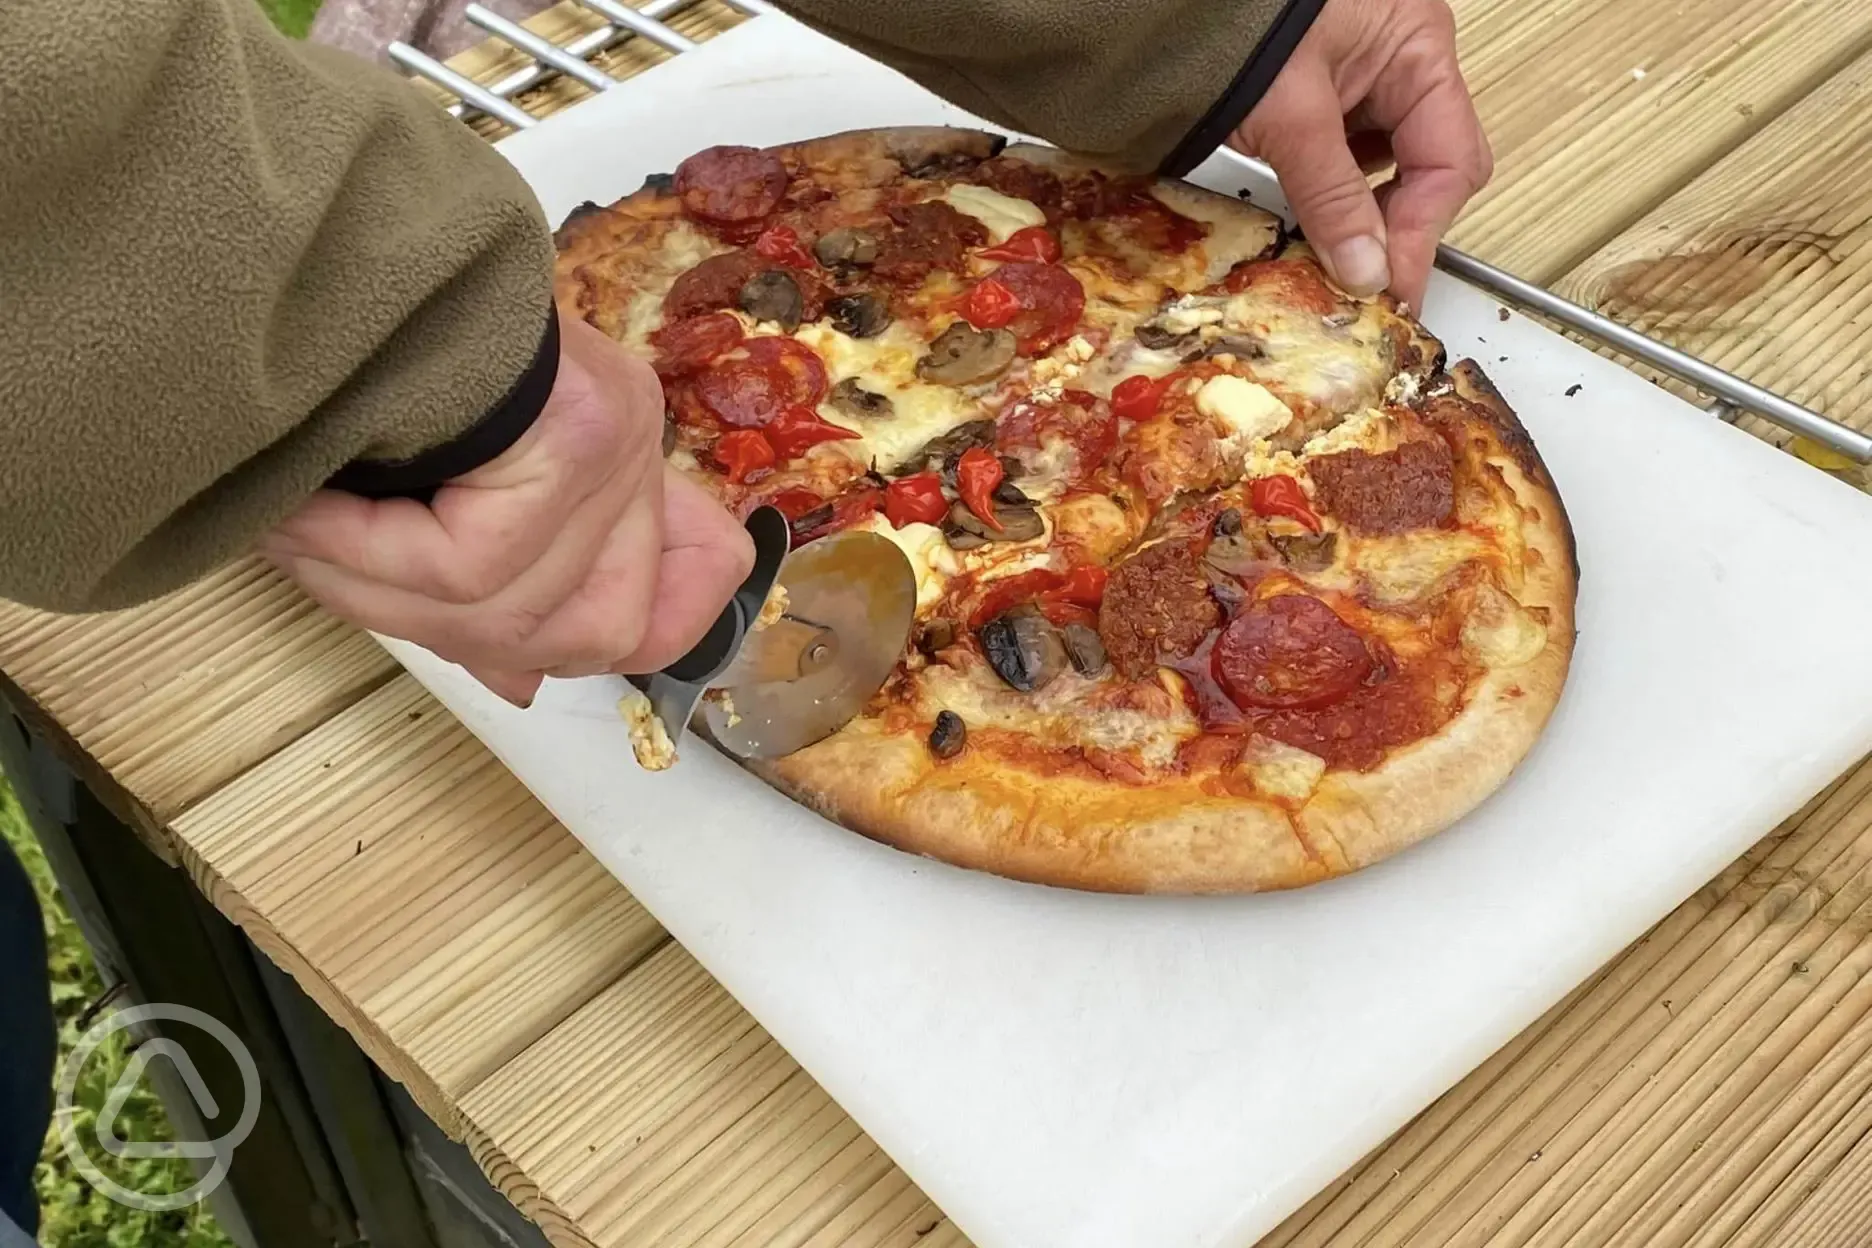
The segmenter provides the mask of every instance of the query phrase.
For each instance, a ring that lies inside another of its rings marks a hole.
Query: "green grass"
[[[46,1248],[233,1248],[204,1206],[166,1213],[141,1212],[118,1205],[94,1190],[68,1160],[55,1132],[49,1133],[35,1179],[42,1213],[41,1242]],[[23,862],[39,896],[48,939],[53,1006],[59,1024],[61,1057],[76,1042],[85,1010],[104,990],[89,952],[57,891],[48,865],[4,777],[0,775],[0,834]],[[96,1139],[92,1124],[128,1058],[120,1031],[87,1063],[76,1089],[74,1118],[80,1139]],[[102,1170],[127,1188],[153,1194],[183,1191],[195,1178],[184,1162],[159,1159],[119,1161],[94,1148],[91,1154]],[[123,1139],[153,1141],[173,1139],[159,1100],[146,1086],[139,1086],[119,1112],[116,1130]]]
[[[320,6],[320,0],[259,0],[260,6],[283,32],[297,38],[304,38]]]

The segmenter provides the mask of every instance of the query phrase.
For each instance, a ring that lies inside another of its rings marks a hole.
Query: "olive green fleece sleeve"
[[[1119,166],[1180,176],[1209,155],[1250,110],[1317,13],[1321,0],[779,0],[781,8],[824,33],[890,65],[938,95],[982,118]]]
[[[395,74],[331,50],[292,42],[275,33],[252,0],[8,0],[0,35],[0,241],[0,597],[62,611],[130,605],[188,582],[236,554],[339,470],[363,461],[429,461],[466,441],[497,452],[503,431],[488,427],[526,389],[508,442],[538,410],[541,374],[557,362],[550,310],[551,236],[535,199],[502,157]]]

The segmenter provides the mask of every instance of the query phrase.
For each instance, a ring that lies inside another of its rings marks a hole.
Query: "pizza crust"
[[[1433,737],[1396,750],[1370,773],[1328,771],[1308,796],[1303,785],[1289,801],[1220,795],[1185,777],[1139,787],[1072,774],[1046,776],[1001,763],[987,750],[966,749],[947,763],[934,759],[920,734],[889,733],[878,719],[859,718],[816,746],[750,768],[797,801],[856,832],[913,853],[1033,883],[1109,892],[1208,893],[1264,891],[1308,884],[1366,867],[1450,825],[1496,790],[1535,743],[1559,699],[1572,653],[1577,572],[1571,530],[1550,476],[1518,420],[1472,362],[1443,373],[1443,347],[1388,296],[1361,302],[1361,316],[1381,320],[1400,376],[1428,389],[1413,405],[1426,419],[1465,436],[1521,508],[1523,563],[1514,598],[1545,623],[1545,639],[1525,660],[1484,672],[1471,687],[1463,709]],[[729,249],[686,222],[666,178],[653,178],[638,192],[607,208],[581,207],[559,228],[556,294],[561,305],[636,347],[660,319],[662,291],[703,255]],[[956,173],[1003,151],[999,135],[934,126],[840,133],[774,149],[854,205],[904,172]],[[1246,204],[1178,184],[1219,217],[1240,216],[1234,228],[1248,242],[1267,232],[1263,257],[1306,257],[1306,245],[1288,241],[1275,219]],[[1062,174],[1096,167],[1052,149],[1022,146],[1008,152]],[[1136,536],[1125,517],[1084,517],[1121,546]]]
[[[909,852],[1028,882],[1093,891],[1136,893],[1246,893],[1298,887],[1365,868],[1447,828],[1497,790],[1537,741],[1561,695],[1572,654],[1577,577],[1571,528],[1552,482],[1519,421],[1472,362],[1451,369],[1446,403],[1460,403],[1466,431],[1487,443],[1485,457],[1523,510],[1524,576],[1515,598],[1521,607],[1545,616],[1546,640],[1535,655],[1516,665],[1486,671],[1471,688],[1464,709],[1431,738],[1397,750],[1370,773],[1329,771],[1308,801],[1295,811],[1272,801],[1215,796],[1195,781],[1176,779],[1139,787],[1098,783],[1073,776],[1043,777],[1007,768],[969,749],[947,763],[935,760],[919,737],[887,733],[876,719],[858,719],[825,741],[785,758],[755,765],[766,781],[845,827]]]

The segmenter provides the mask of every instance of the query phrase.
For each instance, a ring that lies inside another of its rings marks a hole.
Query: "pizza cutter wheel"
[[[698,710],[696,727],[727,752],[744,759],[781,757],[826,738],[856,716],[879,690],[903,654],[913,624],[917,594],[916,577],[903,551],[885,537],[868,531],[848,531],[819,539],[793,552],[783,561],[777,580],[786,593],[785,612],[769,626],[751,632],[736,659],[712,683]]]
[[[647,695],[673,746],[691,725],[733,756],[746,759],[780,757],[827,737],[860,712],[890,674],[908,642],[916,605],[916,577],[907,557],[893,542],[871,531],[849,531],[823,537],[790,554],[790,525],[778,510],[763,506],[749,516],[746,525],[756,548],[755,567],[709,633],[689,654],[658,673],[628,679]],[[785,592],[783,613],[763,626],[760,619],[776,585]]]

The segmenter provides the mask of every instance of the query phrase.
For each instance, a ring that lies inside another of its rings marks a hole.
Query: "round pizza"
[[[906,553],[918,577],[917,628],[893,675],[860,716],[822,742],[755,767],[769,782],[838,823],[902,849],[1021,880],[1112,892],[1244,892],[1302,885],[1362,868],[1449,825],[1498,788],[1538,738],[1559,697],[1572,655],[1577,564],[1562,502],[1526,431],[1473,362],[1446,367],[1443,349],[1395,300],[1345,294],[1274,214],[1182,182],[1120,176],[1055,151],[960,129],[858,131],[771,149],[712,147],[610,207],[584,206],[560,230],[560,305],[654,360],[667,394],[666,455],[739,514],[770,504],[790,518],[796,545],[858,526],[888,537]]]

